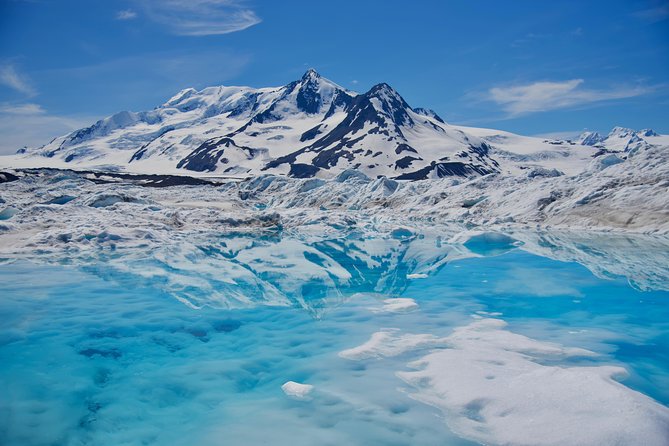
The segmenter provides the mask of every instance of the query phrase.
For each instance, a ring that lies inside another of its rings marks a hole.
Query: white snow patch
[[[362,345],[339,352],[339,357],[350,360],[361,360],[375,358],[394,357],[402,354],[406,352],[422,348],[445,346],[445,340],[429,334],[400,334],[399,329],[385,329],[381,331],[373,333],[370,339]]]
[[[380,308],[375,308],[371,310],[374,312],[379,312],[400,313],[412,311],[418,309],[419,305],[415,301],[414,299],[408,298],[393,298],[389,299],[384,299],[383,302],[384,305]]]
[[[282,385],[281,388],[286,395],[296,399],[303,400],[307,399],[312,391],[314,387],[313,385],[298,383],[293,381],[288,381]]]
[[[489,445],[562,445],[566,444],[595,445],[631,444],[666,445],[669,437],[669,410],[652,399],[621,384],[614,378],[627,376],[624,368],[612,366],[591,366],[587,367],[544,365],[539,362],[575,356],[595,355],[587,350],[567,348],[556,344],[541,342],[505,330],[506,322],[496,319],[480,319],[455,331],[443,340],[450,348],[434,352],[410,364],[416,371],[398,373],[399,377],[416,388],[413,398],[441,409],[450,428],[463,437]]]

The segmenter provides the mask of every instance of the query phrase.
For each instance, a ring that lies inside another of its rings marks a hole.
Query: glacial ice
[[[303,400],[308,398],[310,393],[313,389],[313,385],[299,383],[292,381],[288,381],[282,385],[281,388],[285,394],[296,399]]]
[[[17,212],[16,208],[11,207],[7,207],[0,211],[0,220],[8,220],[14,216]]]
[[[405,334],[397,329],[387,329],[374,333],[368,341],[359,346],[341,351],[339,357],[354,361],[379,360],[401,355],[420,355],[426,348],[434,351],[408,364],[414,371],[400,371],[396,374],[413,389],[412,398],[442,410],[449,427],[461,436],[483,444],[500,445],[558,445],[569,444],[592,445],[629,444],[665,445],[669,434],[669,409],[646,396],[619,383],[617,379],[629,376],[625,368],[608,365],[569,365],[574,359],[596,357],[596,353],[578,348],[569,348],[550,342],[542,342],[508,331],[505,321],[479,316],[474,322],[454,329],[451,335],[441,338],[428,334]]]
[[[625,276],[639,290],[666,287],[669,241],[666,236],[632,235],[630,231],[597,232],[546,226],[537,228],[520,222],[472,224],[478,212],[490,212],[490,198],[469,209],[458,207],[462,199],[440,198],[429,216],[427,210],[434,194],[454,195],[462,185],[435,192],[434,187],[451,183],[437,181],[428,189],[422,183],[399,183],[392,196],[375,196],[374,186],[379,180],[367,183],[350,180],[341,183],[329,181],[322,187],[300,191],[306,181],[268,175],[240,183],[227,181],[219,186],[204,185],[149,188],[129,182],[96,184],[75,173],[49,170],[24,174],[18,181],[0,184],[0,193],[12,215],[0,228],[0,254],[57,262],[65,255],[70,263],[86,265],[105,258],[121,272],[152,280],[163,276],[165,285],[175,297],[196,307],[206,305],[227,308],[259,304],[284,305],[292,301],[311,309],[344,299],[342,290],[357,291],[359,284],[374,280],[377,290],[395,294],[421,275],[429,275],[448,262],[479,255],[488,256],[519,249],[562,260],[580,262],[600,277]],[[582,207],[602,206],[610,194],[626,196],[625,200],[640,200],[614,185],[626,180],[616,179],[613,187],[602,189]],[[636,219],[643,219],[660,233],[667,221],[659,214],[642,214],[635,211]],[[353,268],[338,263],[332,256],[346,249],[353,253]],[[469,214],[466,221],[450,220],[442,212],[458,209]],[[315,278],[323,292],[318,302],[300,297],[314,291]],[[402,258],[404,267],[390,275],[377,275],[379,268],[388,271]],[[169,273],[146,265],[152,258],[173,269]],[[68,190],[66,205],[43,204],[56,197],[63,197]],[[265,296],[263,302],[249,302],[248,294]],[[457,208],[440,208],[439,202],[457,203]],[[652,195],[644,198],[641,205],[662,199]],[[549,207],[561,205],[559,191]],[[581,216],[592,221],[598,214],[587,212]],[[311,291],[301,288],[303,281],[311,282]],[[572,224],[567,211],[559,217]],[[285,271],[299,265],[299,273]],[[336,196],[342,199],[337,206],[331,199]],[[471,187],[480,185],[484,178],[471,183]],[[397,212],[410,204],[412,210]],[[622,163],[605,170],[617,169]]]
[[[481,443],[495,445],[562,445],[566,444],[595,445],[625,444],[664,445],[669,437],[669,409],[646,396],[622,385],[616,379],[627,375],[625,368],[614,366],[585,366],[551,365],[552,361],[578,356],[592,356],[592,352],[541,342],[507,331],[505,322],[497,319],[480,319],[466,326],[455,329],[451,335],[440,340],[448,347],[434,352],[410,364],[416,371],[398,372],[398,376],[416,389],[411,397],[444,411],[447,423],[456,433]]]
[[[398,329],[385,329],[385,330],[373,333],[370,339],[362,345],[349,349],[344,350],[339,353],[339,357],[350,360],[361,360],[374,358],[377,359],[398,356],[409,351],[415,350],[419,348],[429,348],[437,346],[446,346],[446,341],[429,334],[401,334]]]

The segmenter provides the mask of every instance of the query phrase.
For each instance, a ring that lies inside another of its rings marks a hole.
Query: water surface
[[[447,414],[412,397],[414,390],[396,374],[439,345],[416,346],[396,354],[350,361],[339,353],[363,344],[380,330],[447,337],[454,329],[484,318],[505,320],[510,331],[536,340],[590,350],[598,355],[563,359],[561,366],[623,366],[630,374],[622,383],[666,406],[669,402],[669,283],[663,275],[662,259],[649,260],[648,251],[628,254],[626,269],[616,260],[609,265],[599,254],[615,258],[615,243],[598,242],[554,245],[552,258],[538,255],[517,239],[499,235],[475,237],[462,244],[449,244],[437,235],[414,236],[410,233],[375,237],[350,235],[330,240],[273,235],[261,237],[239,234],[170,249],[152,256],[106,253],[96,258],[6,259],[0,267],[0,439],[1,445],[178,445],[321,444],[456,445],[477,444],[452,432]],[[315,386],[306,399],[291,398],[280,389],[287,380]],[[391,312],[387,298],[412,298],[416,306]],[[567,251],[582,262],[555,260]],[[633,275],[640,264],[647,270]]]

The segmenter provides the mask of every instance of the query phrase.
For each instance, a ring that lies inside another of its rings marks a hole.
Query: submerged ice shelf
[[[638,271],[634,277],[632,265],[652,265],[650,252],[627,250],[627,279],[604,261],[615,254],[619,242],[555,234],[514,234],[519,238],[479,235],[454,243],[408,228],[406,233],[351,234],[341,237],[242,234],[214,235],[183,241],[149,259],[142,247],[84,257],[80,254],[6,257],[0,268],[0,385],[0,443],[25,445],[60,444],[250,445],[270,442],[277,445],[343,444],[538,444],[563,444],[566,433],[578,444],[624,444],[633,436],[650,445],[661,444],[669,431],[669,340],[669,282],[658,272]],[[642,238],[631,237],[621,246],[652,246]],[[526,384],[507,392],[516,380]]]

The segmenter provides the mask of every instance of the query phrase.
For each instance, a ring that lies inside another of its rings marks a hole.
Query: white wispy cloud
[[[14,104],[12,103],[0,103],[0,114],[21,115],[33,115],[42,114],[46,112],[39,104],[29,103]]]
[[[251,60],[250,56],[219,47],[215,50],[195,52],[191,51],[166,51],[106,60],[92,65],[44,70],[41,74],[55,80],[65,80],[74,86],[71,91],[73,95],[93,96],[99,88],[99,79],[113,79],[117,81],[106,86],[112,104],[112,111],[127,109],[133,110],[144,109],[161,103],[182,88],[193,86],[198,88],[224,83],[240,74]],[[0,154],[11,154],[23,146],[38,147],[59,136],[92,124],[103,116],[95,114],[109,113],[109,104],[103,104],[101,112],[99,101],[92,100],[81,110],[88,110],[83,114],[69,112],[56,114],[36,104],[12,102],[0,102]],[[145,104],[147,97],[153,102]]]
[[[663,2],[665,3],[654,7],[638,11],[634,13],[634,16],[643,20],[653,23],[663,21],[669,18],[669,3]]]
[[[19,104],[1,103],[0,108],[0,155],[12,154],[24,146],[31,147],[41,146],[55,137],[66,134],[97,121],[98,117],[72,116],[62,116],[51,114],[36,104]]]
[[[0,84],[3,85],[28,96],[35,96],[37,92],[26,76],[18,72],[14,64],[6,63],[0,67]]]
[[[572,107],[586,104],[618,99],[630,98],[644,95],[656,90],[656,87],[633,86],[616,87],[606,90],[587,89],[583,85],[585,81],[581,78],[563,81],[551,82],[547,81],[530,83],[530,84],[490,88],[485,98],[496,103],[511,117],[532,113]]]
[[[117,20],[131,20],[137,18],[138,14],[134,10],[128,9],[126,10],[122,10],[117,12],[116,17]]]
[[[179,35],[198,36],[226,34],[243,30],[261,22],[261,20],[254,11],[244,6],[242,2],[238,0],[137,0],[148,18],[167,27],[174,33]]]

